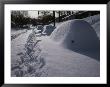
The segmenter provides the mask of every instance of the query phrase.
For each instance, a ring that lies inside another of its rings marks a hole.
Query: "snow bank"
[[[96,32],[98,37],[100,38],[100,21],[97,22],[92,25],[92,26]]]
[[[16,38],[20,35],[27,32],[27,30],[26,29],[20,30],[13,30],[12,28],[11,33],[11,40],[15,39]]]
[[[45,66],[47,69],[46,68],[47,72],[46,70],[47,74],[47,77],[93,77],[100,76],[100,62],[92,58],[85,55],[80,54],[80,53],[75,52],[68,49],[66,49],[63,47],[55,43],[55,42],[48,38],[44,38],[40,43],[39,41],[40,48],[43,50],[41,51],[47,55],[44,55],[44,59],[46,60]]]
[[[99,38],[100,40],[100,14],[92,16],[82,19],[88,22],[94,29],[96,31],[97,35]]]
[[[95,23],[100,21],[100,14],[92,16],[82,19],[88,22],[89,24],[93,25]]]
[[[94,50],[99,49],[100,44],[99,40],[95,31],[91,26],[90,24],[83,20],[72,20],[65,22],[60,25],[60,26],[56,28],[54,32],[52,33],[51,38],[53,40],[57,42],[62,46],[69,49],[74,50],[74,49],[81,50],[86,50],[86,51],[90,50]]]

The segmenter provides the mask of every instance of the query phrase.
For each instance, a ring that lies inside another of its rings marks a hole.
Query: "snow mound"
[[[96,15],[85,18],[83,19],[86,21],[90,24],[93,25],[95,23],[100,21],[100,14]]]
[[[97,35],[100,39],[100,21],[97,22],[92,25],[92,26],[95,30],[97,34]]]
[[[57,42],[62,46],[69,49],[73,50],[77,49],[78,50],[85,50],[83,51],[95,50],[99,49],[100,45],[100,44],[99,40],[95,31],[91,26],[90,24],[83,20],[78,20],[79,19],[75,20],[71,20],[63,23],[55,29],[56,30],[52,32],[54,33],[52,33],[50,38],[55,41]]]
[[[46,25],[45,27],[44,25],[44,29],[43,33],[47,35],[50,35],[52,33],[55,28],[54,26],[50,25]]]
[[[82,19],[88,22],[94,29],[96,31],[97,35],[99,38],[100,40],[100,14],[92,16]]]

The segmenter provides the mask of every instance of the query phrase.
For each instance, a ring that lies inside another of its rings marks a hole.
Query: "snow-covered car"
[[[53,32],[56,27],[51,25],[45,25],[44,27],[44,31],[41,33],[48,35],[49,35]]]
[[[43,27],[42,25],[38,25],[37,28],[38,31],[39,29],[39,33],[42,33],[44,28]]]
[[[39,30],[36,28],[33,29],[33,30],[35,34],[37,34],[41,32],[41,30]]]
[[[38,30],[36,27],[34,30],[33,28],[33,33],[38,36],[41,36],[41,30]]]

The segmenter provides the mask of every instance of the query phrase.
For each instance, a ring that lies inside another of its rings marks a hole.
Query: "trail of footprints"
[[[44,53],[42,53],[42,51],[39,45],[37,44],[42,40],[36,40],[36,36],[34,32],[32,32],[29,36],[23,50],[23,52],[18,53],[17,56],[19,56],[19,59],[16,60],[16,63],[11,65],[11,69],[12,73],[11,71],[11,76],[16,77],[35,77],[46,76],[47,74],[45,68],[43,69],[44,66],[46,62],[45,63],[44,57]]]

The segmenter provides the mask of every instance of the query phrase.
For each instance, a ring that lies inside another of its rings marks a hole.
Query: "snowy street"
[[[97,16],[87,18],[82,20],[74,20],[66,21],[57,25],[55,29],[50,36],[46,35],[38,35],[31,29],[32,30],[23,31],[23,33],[18,34],[15,30],[15,35],[17,35],[11,42],[11,76],[16,77],[96,77],[100,76],[100,47],[99,49],[100,43],[100,19],[99,15],[95,15]]]

